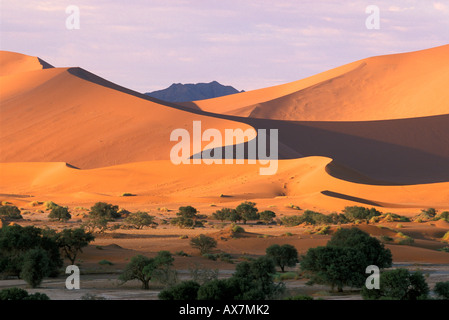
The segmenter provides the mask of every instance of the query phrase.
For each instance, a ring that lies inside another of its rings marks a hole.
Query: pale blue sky
[[[140,92],[162,89],[174,83],[189,83],[217,81],[241,90],[250,90],[294,81],[365,57],[424,49],[449,43],[449,0],[401,0],[357,1],[281,0],[274,1],[258,0],[201,0],[193,1],[173,0],[126,1],[110,0],[65,0],[43,1],[1,0],[0,49],[37,56],[57,67],[79,66],[116,83]],[[364,11],[371,4],[380,8],[380,30],[368,30],[364,22],[369,15]],[[68,30],[65,23],[68,15],[65,10],[71,4],[80,8],[80,30]]]

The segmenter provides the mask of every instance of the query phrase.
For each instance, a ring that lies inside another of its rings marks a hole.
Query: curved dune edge
[[[204,164],[174,165],[168,160],[140,162],[87,170],[78,170],[65,163],[0,163],[0,175],[3,182],[0,188],[0,195],[30,195],[36,198],[56,197],[67,203],[79,201],[95,202],[104,199],[123,201],[160,203],[169,202],[230,202],[251,199],[257,202],[272,202],[276,204],[284,204],[293,203],[305,208],[315,208],[326,212],[339,211],[347,205],[376,206],[383,208],[391,208],[401,212],[418,212],[414,209],[432,207],[443,210],[449,209],[449,182],[432,184],[401,186],[390,186],[363,184],[341,180],[331,176],[325,169],[333,160],[325,157],[308,157],[294,160],[279,160],[277,174],[270,176],[259,176],[260,164],[208,165]],[[136,194],[131,200],[119,196],[126,192]],[[226,194],[230,197],[219,197]]]
[[[52,68],[54,67],[48,63],[40,58],[17,53],[8,51],[0,51],[0,76],[10,75],[18,73],[26,72],[45,69]]]
[[[438,47],[412,52],[371,57],[344,65],[301,80],[277,86],[240,93],[223,97],[186,103],[185,106],[196,107],[209,112],[254,118],[299,121],[365,121],[412,118],[445,114],[449,111],[449,93],[446,89],[449,81],[449,65],[447,57],[449,53],[449,44]]]

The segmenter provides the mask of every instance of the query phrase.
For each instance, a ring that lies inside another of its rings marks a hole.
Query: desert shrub
[[[298,279],[299,277],[298,273],[296,272],[287,272],[283,273],[277,274],[275,276],[275,280],[277,281],[294,280]]]
[[[449,211],[445,211],[443,212],[442,212],[437,216],[432,220],[438,221],[436,220],[443,220],[449,222]]]
[[[202,255],[205,258],[211,260],[216,261],[218,257],[216,254],[206,253]]]
[[[403,245],[408,245],[414,243],[414,239],[409,236],[406,235],[401,232],[398,232],[396,235],[397,239],[398,237],[397,243]]]
[[[443,237],[442,236],[442,241],[449,242],[449,230],[448,233],[447,231]]]
[[[67,221],[71,219],[71,216],[67,207],[64,207],[58,206],[54,208],[53,208],[48,216],[49,219],[55,221]]]
[[[13,288],[9,288],[1,290],[0,293],[0,301],[5,300],[50,300],[50,298],[45,294],[37,292],[33,294],[29,294],[26,290],[20,288],[14,287]]]
[[[438,249],[438,251],[448,252],[449,254],[449,246],[445,246],[445,247]]]
[[[285,267],[291,267],[295,266],[298,261],[298,253],[297,249],[293,246],[289,244],[285,244],[281,246],[277,244],[273,244],[266,249],[266,256],[272,259],[276,265],[280,267],[282,272],[284,272]]]
[[[435,288],[434,286],[434,291],[440,299],[442,299],[449,300],[449,281],[444,281],[446,282],[440,282],[436,283]]]
[[[318,224],[327,224],[332,223],[332,218],[321,213],[309,210],[306,210],[301,217],[304,223],[313,225]]]
[[[302,216],[294,215],[292,216],[286,216],[281,218],[281,223],[286,226],[291,227],[299,225],[304,222],[303,221],[301,217]]]
[[[7,205],[3,205],[5,206],[0,206],[0,217],[3,217],[11,219],[21,219],[23,218],[21,214],[21,212],[17,206]]]
[[[107,260],[103,259],[104,260],[100,260],[98,263],[98,264],[103,265],[108,265],[112,266],[113,264],[113,263]]]
[[[35,248],[29,250],[24,254],[23,258],[23,262],[20,274],[20,277],[24,280],[33,288],[34,288],[41,284],[42,280],[49,275],[49,271],[50,261],[49,256],[47,252],[41,248]]]
[[[103,218],[107,220],[108,221],[112,221],[121,217],[120,213],[118,211],[119,209],[117,205],[114,205],[102,202],[98,202],[93,206],[92,206],[88,216],[91,218]]]
[[[383,271],[380,276],[380,289],[369,289],[364,286],[361,292],[363,298],[369,300],[411,300],[426,299],[429,292],[429,288],[422,273],[419,271],[412,273],[409,270],[402,268],[391,270]]]
[[[386,243],[391,242],[395,241],[394,240],[393,238],[385,235],[383,235],[380,237],[382,242]]]
[[[124,197],[136,196],[136,194],[128,193],[122,193],[121,196]]]
[[[347,217],[344,214],[340,213],[334,213],[336,212],[329,214],[328,216],[331,220],[333,225],[334,224],[342,224],[347,223],[349,222]]]
[[[190,255],[181,250],[182,251],[176,251],[174,254],[178,256],[180,256],[189,257]]]
[[[199,250],[201,255],[211,252],[209,251],[214,248],[218,245],[217,244],[216,240],[210,237],[203,234],[198,235],[200,236],[195,237],[190,240],[190,245],[194,248]]]
[[[60,206],[52,201],[46,201],[44,202],[45,210],[51,210],[56,208]]]
[[[252,202],[245,201],[237,206],[235,210],[239,214],[240,214],[245,225],[247,221],[254,220],[259,220],[260,216],[256,207],[256,203]]]
[[[135,227],[138,229],[142,229],[143,227],[150,226],[154,226],[157,224],[154,220],[154,216],[149,215],[147,212],[144,212],[138,211],[134,213],[130,213],[126,219],[125,217],[125,223],[126,223]]]
[[[43,202],[36,201],[32,201],[28,204],[33,207],[38,206],[43,204]]]
[[[199,287],[200,289],[200,284],[191,280],[187,280],[189,281],[184,281],[176,285],[161,291],[158,295],[159,300],[187,300],[185,301],[197,300],[198,293]]]
[[[432,220],[435,218],[437,211],[437,210],[433,208],[429,208],[427,209],[422,209],[420,213],[414,217],[413,216],[413,221],[416,222],[420,222]]]
[[[364,207],[356,206],[348,206],[344,208],[343,213],[350,222],[357,222],[357,220],[369,220],[374,217],[379,216],[383,214],[374,208],[369,209]]]
[[[271,223],[276,216],[276,215],[273,211],[267,210],[260,212],[260,219],[267,224]]]
[[[245,232],[244,228],[238,225],[235,225],[235,224],[231,226],[231,231],[234,233],[241,233]]]

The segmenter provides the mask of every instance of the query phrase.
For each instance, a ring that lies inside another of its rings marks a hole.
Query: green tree
[[[167,289],[161,291],[158,296],[160,300],[187,300],[185,301],[197,300],[198,291],[201,286],[197,282],[190,280],[188,281],[184,281],[178,284]]]
[[[42,280],[49,275],[49,270],[50,260],[46,251],[41,248],[29,249],[24,255],[23,264],[21,270],[20,277],[24,280],[33,288],[34,288],[41,284]]]
[[[180,216],[187,218],[196,219],[197,217],[197,213],[198,213],[197,209],[191,206],[185,206],[183,207],[179,207],[179,211],[178,211],[177,215]]]
[[[434,290],[437,295],[442,299],[444,299],[449,300],[449,281],[444,281],[446,282],[440,282],[436,283]]]
[[[411,300],[426,299],[429,292],[429,288],[422,273],[418,271],[412,273],[408,270],[404,268],[400,268],[398,269],[390,270],[382,272],[380,276],[380,289],[370,289],[363,287],[361,292],[363,299],[374,300]]]
[[[92,205],[89,215],[92,218],[96,218],[100,217],[105,219],[109,221],[112,221],[121,217],[121,215],[118,211],[119,209],[117,205],[114,205],[102,202],[97,202],[93,207]]]
[[[361,287],[365,280],[365,270],[368,265],[364,254],[353,248],[345,247],[320,246],[315,248],[310,248],[305,256],[302,256],[301,263],[301,269],[310,280],[307,284],[323,284],[330,285],[333,291],[336,286],[338,291],[342,292],[344,286],[357,287]]]
[[[202,222],[198,220],[199,218],[197,209],[191,206],[186,206],[184,207],[179,207],[179,211],[177,213],[177,217],[171,220],[171,224],[176,225],[183,228],[190,228],[201,227],[203,226]]]
[[[212,216],[214,219],[222,221],[222,222],[229,219],[233,213],[234,209],[227,208],[223,208],[216,211],[212,214]]]
[[[193,248],[200,250],[200,254],[202,255],[206,253],[211,252],[209,251],[217,246],[217,244],[216,240],[211,237],[207,236],[203,234],[200,234],[200,235],[191,239],[190,244]]]
[[[260,219],[267,224],[271,223],[276,216],[276,215],[273,211],[267,210],[260,212]]]
[[[87,246],[90,242],[94,241],[95,237],[90,232],[86,232],[83,228],[78,228],[74,229],[65,229],[56,235],[56,242],[63,252],[65,257],[69,259],[72,265],[74,265],[76,260],[77,254],[82,252],[82,248]]]
[[[63,262],[60,256],[59,248],[54,238],[46,232],[39,228],[32,226],[23,227],[18,225],[0,227],[0,273],[9,276],[15,276],[19,277],[23,267],[25,255],[29,250],[39,248],[44,250],[47,254],[49,258],[48,273],[49,276],[56,276],[59,272],[59,268],[62,267]]]
[[[64,207],[58,206],[54,208],[53,208],[48,216],[50,220],[57,221],[67,221],[71,219],[71,216],[67,207]]]
[[[95,215],[96,216],[89,216],[87,220],[82,223],[81,227],[87,230],[88,232],[93,233],[98,229],[98,233],[102,233],[107,229],[108,223],[108,219],[104,217]]]
[[[371,236],[367,233],[357,228],[341,228],[335,232],[330,241],[328,241],[327,246],[348,247],[355,249],[364,254],[366,266],[371,265],[377,265],[380,269],[384,268],[388,268],[392,266],[392,255],[390,250],[385,248],[383,244],[377,239]],[[364,273],[364,270],[360,271]]]
[[[236,212],[241,215],[241,218],[243,221],[245,225],[247,221],[252,220],[259,220],[260,216],[259,217],[258,209],[255,207],[257,203],[245,201],[236,207]]]
[[[21,211],[15,206],[10,205],[6,205],[4,206],[0,206],[0,217],[3,217],[11,219],[22,219]]]
[[[274,244],[266,249],[266,256],[272,258],[276,265],[280,267],[283,273],[286,266],[290,267],[294,267],[298,261],[298,253],[297,249],[293,246],[289,244],[285,244],[281,246],[277,244]]]
[[[149,283],[153,276],[155,271],[159,268],[169,266],[173,264],[173,258],[169,252],[165,251],[160,251],[155,258],[150,258],[140,255],[134,256],[125,268],[124,272],[119,276],[119,279],[124,282],[132,280],[139,280],[142,284],[143,289],[149,289]]]
[[[127,224],[135,226],[138,229],[142,229],[143,227],[156,225],[156,223],[154,220],[155,217],[150,215],[146,212],[145,212],[137,211],[139,212],[132,213],[124,220]]]

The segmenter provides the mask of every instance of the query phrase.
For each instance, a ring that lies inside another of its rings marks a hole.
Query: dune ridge
[[[372,57],[351,63],[305,79],[278,86],[235,94],[231,96],[193,102],[183,105],[195,107],[211,112],[256,118],[303,121],[362,121],[396,119],[449,114],[449,92],[446,87],[449,80],[449,44],[438,47],[412,52]]]

